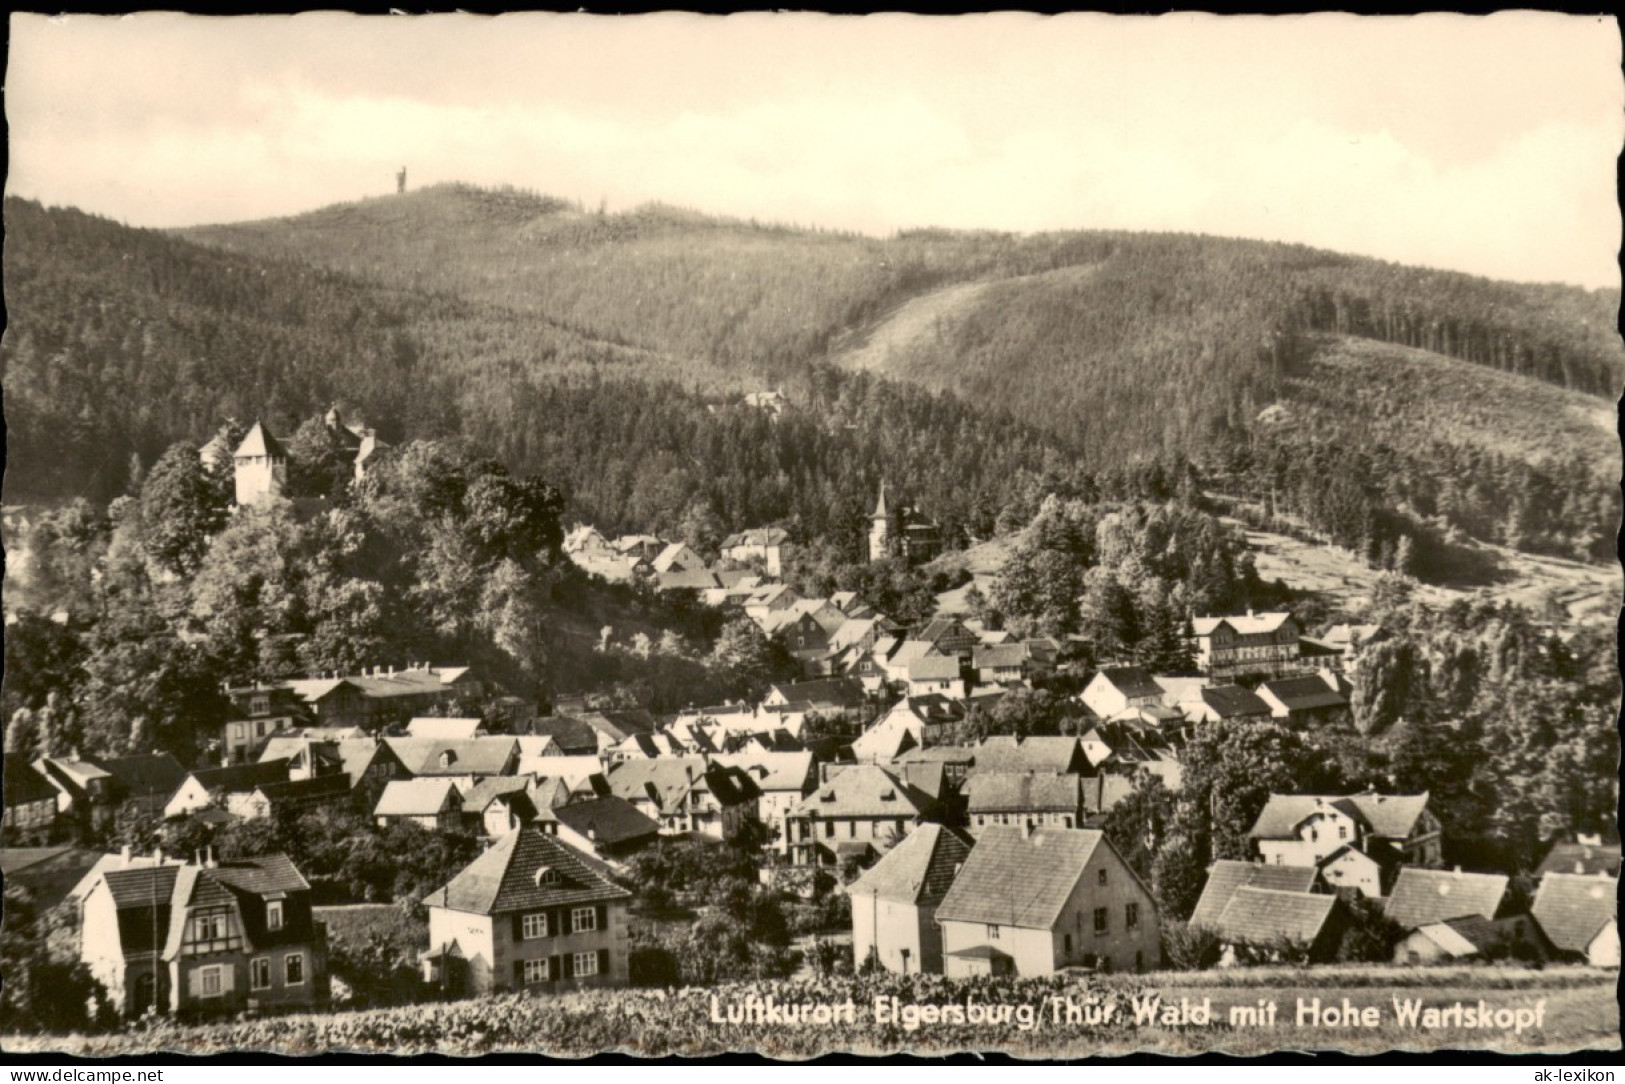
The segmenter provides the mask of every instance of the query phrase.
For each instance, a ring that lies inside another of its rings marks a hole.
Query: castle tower
[[[887,506],[884,480],[880,486],[878,501],[871,518],[871,525],[869,537],[869,558],[871,562],[883,560],[891,555],[892,542],[891,535],[891,518]]]
[[[282,444],[257,420],[233,454],[236,503],[241,507],[278,499],[282,496],[286,485],[287,456]]]

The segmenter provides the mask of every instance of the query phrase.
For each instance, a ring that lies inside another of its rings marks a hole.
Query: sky
[[[273,217],[390,192],[403,165],[412,188],[448,181],[517,186],[617,211],[653,201],[731,216],[875,233],[922,226],[1023,231],[1102,228],[1188,231],[1286,241],[1513,280],[1617,287],[1620,226],[1614,167],[1625,133],[1620,29],[1611,18],[1524,12],[1481,17],[980,15],[954,17],[778,15],[277,16],[222,18],[152,13],[121,17],[12,15],[5,105],[10,128],[8,192],[153,228]]]

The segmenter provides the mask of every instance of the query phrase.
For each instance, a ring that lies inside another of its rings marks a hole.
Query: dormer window
[[[550,867],[543,866],[536,871],[535,880],[538,887],[550,887],[560,885],[564,879],[557,869]]]
[[[283,900],[272,900],[267,902],[266,911],[267,929],[272,930],[279,930],[283,927],[285,922]]]
[[[455,751],[447,749],[441,752],[439,756],[439,766],[442,768],[448,768],[455,763],[457,757]]]
[[[250,714],[256,716],[268,714],[270,710],[270,704],[269,697],[264,695],[256,695],[251,698],[249,708]]]

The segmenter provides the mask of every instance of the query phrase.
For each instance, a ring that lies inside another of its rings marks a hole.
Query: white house
[[[923,824],[884,855],[879,861],[845,889],[851,904],[854,963],[859,968],[872,954],[882,968],[895,973],[943,973],[942,934],[934,915],[972,849],[973,841],[964,832],[934,824]]]

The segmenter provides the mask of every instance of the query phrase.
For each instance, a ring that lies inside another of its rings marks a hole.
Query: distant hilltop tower
[[[406,192],[407,176],[407,169],[404,165],[397,173],[396,177],[397,181],[397,194],[403,194]]]
[[[891,555],[890,518],[887,507],[884,480],[880,485],[878,501],[871,518],[871,528],[869,536],[869,554],[871,562],[883,560]]]

